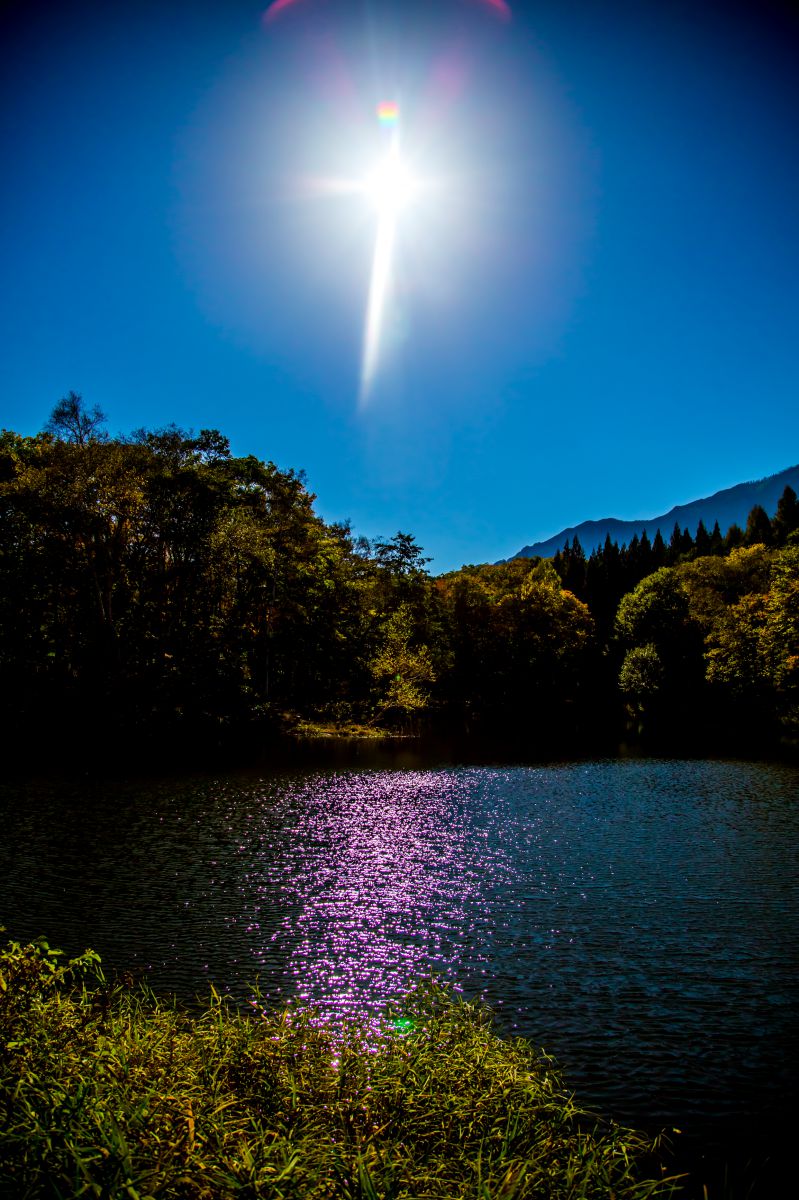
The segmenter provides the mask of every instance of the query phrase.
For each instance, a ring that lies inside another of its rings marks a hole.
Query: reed
[[[416,988],[378,1036],[367,1024],[334,1030],[309,1009],[237,1010],[212,990],[206,1010],[193,1014],[127,981],[106,982],[96,953],[67,961],[43,941],[24,946],[12,942],[0,954],[0,1194],[17,1197],[212,1200],[218,1197],[312,1200],[450,1200],[523,1200],[527,1198],[628,1200],[673,1194],[675,1184],[657,1165],[658,1143],[579,1109],[551,1060],[520,1039],[503,1040],[492,1029],[489,1013],[433,983]]]

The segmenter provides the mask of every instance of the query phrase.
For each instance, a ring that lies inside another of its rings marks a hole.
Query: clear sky
[[[145,426],[218,427],[235,449],[306,471],[320,514],[370,537],[412,531],[440,570],[502,557],[585,518],[644,516],[799,462],[799,20],[788,3],[700,3],[696,0],[544,0],[506,5],[496,0],[284,0],[272,10],[250,0],[141,0],[137,3],[19,0],[0,9],[0,424],[29,434],[41,428],[56,400],[72,388],[107,412],[112,433]],[[384,161],[392,138],[416,189],[395,216],[374,376],[363,389],[364,333],[381,211],[359,185]],[[377,120],[377,105],[397,103],[399,118],[390,132]]]

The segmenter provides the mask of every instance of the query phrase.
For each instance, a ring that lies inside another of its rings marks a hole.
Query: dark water
[[[580,1100],[621,1120],[650,1128],[679,1127],[680,1156],[696,1172],[693,1195],[708,1181],[712,1197],[766,1196],[788,1151],[799,1091],[799,770],[783,765],[632,760],[533,767],[315,771],[133,784],[8,786],[0,792],[0,916],[16,939],[44,934],[70,952],[93,946],[108,966],[146,970],[153,986],[188,996],[207,992],[208,982],[243,998],[257,975],[264,995],[317,1001],[331,1014],[374,1012],[432,970],[489,999],[506,1030],[522,1033],[557,1056]]]

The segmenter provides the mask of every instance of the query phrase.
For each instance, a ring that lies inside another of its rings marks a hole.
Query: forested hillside
[[[587,559],[577,542],[551,560],[517,559],[505,564],[473,566],[433,579],[411,533],[371,542],[318,517],[302,476],[251,456],[235,457],[222,433],[165,428],[109,438],[102,415],[71,394],[56,407],[46,432],[29,438],[6,430],[0,436],[0,713],[9,749],[46,748],[76,758],[117,747],[253,746],[307,720],[424,732],[512,737],[530,753],[579,752],[629,733],[675,742],[698,737],[756,747],[799,740],[799,508],[794,491],[786,487],[774,520],[755,507],[744,530],[698,530],[695,539],[676,528],[669,544],[637,538],[625,548],[609,542]]]
[[[607,536],[619,544],[631,542],[634,536],[640,538],[645,534],[651,541],[660,533],[661,537],[669,538],[675,524],[695,535],[700,523],[709,529],[718,524],[723,535],[734,525],[745,525],[749,512],[757,505],[773,516],[786,486],[794,490],[799,486],[799,464],[767,477],[727,488],[710,496],[673,507],[668,513],[647,519],[623,520],[612,518],[584,521],[549,538],[524,547],[518,553],[518,557],[549,557],[577,538],[587,553],[602,546]]]

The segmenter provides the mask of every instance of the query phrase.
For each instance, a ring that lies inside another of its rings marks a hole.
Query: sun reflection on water
[[[431,973],[489,1003],[505,1032],[522,1034],[555,1055],[582,1102],[632,1125],[700,1130],[707,1146],[750,1146],[754,1136],[772,1153],[776,1118],[796,1108],[799,933],[797,769],[786,765],[694,761],[624,760],[531,766],[367,769],[344,772],[294,770],[178,781],[0,787],[0,865],[6,922],[20,940],[46,933],[71,956],[90,945],[101,954],[109,979],[115,970],[139,971],[156,990],[207,1003],[209,982],[242,1006],[260,988],[259,1005],[316,1004],[336,1029],[365,1014],[375,1035],[389,1021],[402,1032],[402,995]]]
[[[272,938],[291,945],[282,989],[302,1003],[315,1003],[328,1018],[371,1014],[376,1022],[387,1002],[404,994],[421,978],[435,972],[452,977],[468,949],[473,960],[485,938],[490,906],[479,901],[508,867],[502,854],[482,860],[474,836],[474,814],[468,811],[469,790],[457,776],[440,772],[375,773],[317,779],[308,783],[297,812],[301,827],[296,830],[290,887],[297,901]],[[268,951],[264,945],[255,954],[265,957]]]

